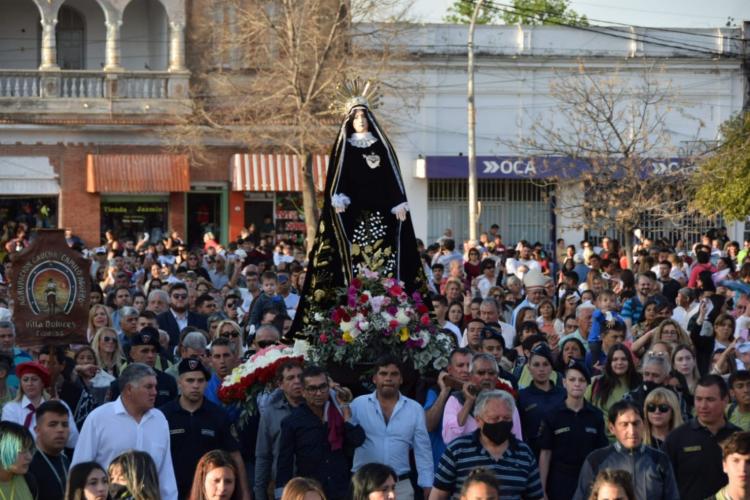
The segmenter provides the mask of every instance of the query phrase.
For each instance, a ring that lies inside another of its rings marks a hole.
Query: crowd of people
[[[404,368],[400,359],[373,352],[371,382],[345,387],[320,366],[290,362],[279,367],[274,383],[257,398],[258,413],[248,415],[219,399],[220,382],[255,351],[287,341],[308,267],[302,249],[247,230],[226,247],[207,236],[201,248],[189,248],[175,231],[159,242],[119,240],[110,232],[101,247],[87,248],[70,232],[66,241],[91,260],[90,312],[85,344],[19,349],[7,278],[0,283],[0,495],[5,499],[214,499],[355,500],[532,499],[749,499],[750,424],[750,241],[732,242],[722,230],[710,231],[694,242],[638,240],[632,263],[614,238],[568,245],[560,239],[554,249],[524,241],[505,245],[495,225],[477,241],[457,243],[449,232],[430,246],[417,241],[436,323],[456,340],[445,369],[434,377],[422,377],[413,393],[402,392]],[[5,246],[6,260],[29,244],[23,232]]]

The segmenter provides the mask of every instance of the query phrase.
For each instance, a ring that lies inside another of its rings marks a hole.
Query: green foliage
[[[502,10],[501,18],[504,23],[510,25],[516,24],[529,25],[543,25],[547,24],[558,25],[562,24],[567,25],[586,26],[589,24],[585,15],[581,15],[569,8],[570,0],[512,0],[512,8]]]
[[[455,0],[453,5],[449,7],[447,14],[444,18],[445,23],[462,24],[469,24],[476,4],[476,0]],[[496,21],[498,17],[498,11],[492,6],[491,2],[485,1],[479,12],[475,24],[489,24]]]
[[[527,25],[542,25],[546,24],[557,25],[568,25],[585,26],[589,24],[585,15],[581,15],[569,8],[570,0],[512,0],[511,5],[490,0],[485,0],[479,12],[476,24],[487,24],[500,21],[508,25],[520,24]],[[476,0],[455,0],[444,19],[447,23],[469,24],[476,4]]]
[[[699,163],[693,179],[696,188],[695,207],[705,215],[712,216],[720,213],[729,221],[742,221],[750,214],[750,154],[750,111],[737,115],[726,121],[720,128],[723,139],[711,155]]]

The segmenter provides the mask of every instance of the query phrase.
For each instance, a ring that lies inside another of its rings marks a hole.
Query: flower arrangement
[[[404,284],[391,278],[382,278],[378,273],[362,268],[348,287],[337,290],[337,305],[328,310],[312,310],[313,321],[305,327],[304,332],[311,342],[308,355],[312,361],[324,365],[332,363],[353,367],[358,364],[374,361],[380,355],[391,354],[405,362],[411,362],[414,368],[421,373],[438,371],[447,366],[448,358],[452,345],[449,335],[440,331],[429,315],[429,310],[419,292],[408,295],[404,289]]]
[[[246,361],[235,368],[223,381],[218,393],[220,399],[226,403],[240,402],[244,404],[243,413],[251,416],[257,412],[257,397],[274,378],[279,367],[285,363],[292,361],[302,364],[304,357],[300,352],[287,346],[279,345],[273,345],[260,350]]]

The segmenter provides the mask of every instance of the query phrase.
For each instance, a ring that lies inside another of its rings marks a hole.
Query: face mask
[[[494,423],[484,423],[482,429],[482,433],[491,441],[496,445],[500,445],[506,442],[510,437],[513,425],[511,421],[501,421]]]

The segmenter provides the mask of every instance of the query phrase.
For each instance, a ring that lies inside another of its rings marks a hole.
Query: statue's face
[[[364,133],[369,130],[367,118],[364,110],[355,110],[354,116],[352,124],[353,128],[356,133]]]

